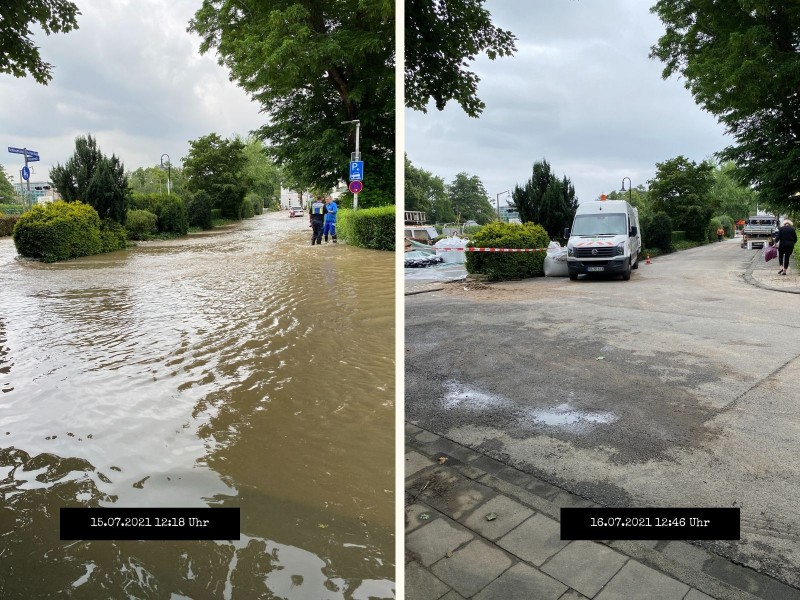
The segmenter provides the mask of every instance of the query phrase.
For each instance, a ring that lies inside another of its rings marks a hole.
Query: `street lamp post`
[[[496,194],[497,218],[499,222],[500,219],[500,215],[499,196],[501,195],[510,193],[510,190],[507,190]]]
[[[355,139],[355,151],[351,157],[351,162],[356,161],[360,161],[361,159],[359,147],[360,129],[360,120],[351,120],[342,122],[342,124],[356,124]],[[353,210],[357,210],[358,198],[358,193],[354,193]]]
[[[625,192],[625,182],[626,178],[628,180],[629,202],[631,205],[632,203],[632,186],[631,179],[628,177],[623,177],[622,182],[622,186],[621,191]]]
[[[169,155],[165,153],[161,157],[161,167],[164,168],[164,164],[163,159],[165,155],[167,158],[167,167],[168,173],[167,188],[167,192],[169,196],[171,192],[170,178],[171,180],[171,164]]]

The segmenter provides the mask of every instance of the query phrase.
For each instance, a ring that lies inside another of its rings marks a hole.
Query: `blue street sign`
[[[26,166],[25,165],[22,169],[22,176],[25,181],[29,180],[30,176],[30,169]]]
[[[8,147],[8,152],[11,153],[21,154],[25,154],[25,150],[20,148],[10,147]]]
[[[39,156],[38,151],[34,151],[29,149],[25,149],[13,147],[8,147],[8,153],[23,154],[27,156],[28,160],[32,162],[40,160]]]
[[[359,180],[353,180],[355,181],[351,181],[348,187],[350,192],[354,194],[358,194],[359,193],[363,190],[363,185],[361,181]]]
[[[350,175],[349,177],[350,181],[359,181],[363,179],[363,161],[351,161],[350,164]]]

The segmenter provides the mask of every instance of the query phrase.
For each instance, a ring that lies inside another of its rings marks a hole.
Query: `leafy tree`
[[[159,164],[149,167],[139,167],[135,171],[127,173],[130,188],[133,193],[140,194],[157,194],[166,193],[167,189],[167,180],[169,174],[170,192],[181,197],[185,196],[186,186],[182,168],[171,165],[169,172]]]
[[[88,203],[98,212],[101,220],[110,219],[124,225],[130,193],[124,166],[114,154],[108,159],[97,146],[96,139],[89,134],[85,137],[81,136],[76,138],[74,155],[62,166],[59,162],[50,172],[50,180],[66,202],[82,201]]]
[[[51,71],[52,65],[43,61],[38,48],[32,41],[30,25],[35,22],[48,36],[52,33],[67,32],[78,28],[76,16],[80,13],[76,5],[68,0],[1,0],[0,5],[0,73],[7,73],[19,78],[31,74],[37,82],[46,85],[52,78]]]
[[[471,176],[464,172],[456,174],[453,182],[446,187],[446,192],[457,221],[473,220],[481,224],[487,223],[495,218],[495,213],[482,182],[478,176]]]
[[[280,195],[281,171],[268,156],[266,149],[258,138],[250,136],[244,142],[244,164],[242,170],[242,176],[249,193],[256,194],[263,209],[264,200],[271,201]]]
[[[714,179],[712,194],[720,202],[716,216],[728,215],[735,221],[746,219],[751,214],[755,213],[758,201],[758,194],[752,189],[739,183],[734,162],[729,161],[718,166],[713,173]]]
[[[425,212],[429,221],[435,223],[445,223],[455,221],[455,216],[452,205],[446,191],[444,181],[441,177],[435,176],[430,172],[414,167],[406,155],[405,160],[405,175],[404,179],[405,197],[405,209],[411,211],[421,211]]]
[[[220,64],[229,69],[232,78],[261,105],[270,118],[268,123],[256,131],[259,137],[270,142],[267,151],[297,184],[296,189],[331,189],[339,179],[347,179],[350,153],[355,150],[355,126],[342,125],[343,121],[360,120],[360,149],[365,166],[365,192],[358,198],[363,207],[394,198],[394,2],[390,0],[273,0],[244,4],[239,0],[205,0],[188,27],[202,37],[201,53],[216,49]]]
[[[485,52],[490,59],[512,55],[516,48],[514,34],[493,25],[489,11],[483,7],[484,0],[407,0],[405,12],[405,99],[407,107],[424,112],[429,101],[433,100],[438,110],[442,111],[449,100],[456,100],[469,117],[477,117],[486,105],[477,97],[478,76],[466,68],[476,55]]]
[[[797,168],[800,159],[800,88],[797,84],[800,65],[797,33],[800,29],[800,3],[775,0],[746,1],[742,0],[659,0],[651,10],[659,16],[667,30],[651,50],[651,56],[664,61],[663,77],[680,74],[699,105],[716,116],[737,143],[720,152],[720,158],[733,161],[738,165],[737,176],[760,192],[761,201],[773,207],[798,208],[800,197],[793,196],[800,188],[800,173]]]
[[[512,191],[511,202],[519,212],[520,220],[524,223],[530,222],[541,225],[551,239],[562,238],[564,229],[571,226],[578,204],[573,185],[568,177],[558,179],[548,162],[544,159],[533,164],[531,178],[522,186],[515,186]]]
[[[654,211],[666,213],[670,218],[674,227],[687,232],[687,239],[703,241],[705,234],[705,228],[709,220],[719,207],[711,192],[714,184],[714,165],[708,161],[697,164],[683,156],[679,156],[656,165],[656,177],[648,182]]]
[[[13,202],[15,197],[15,191],[13,185],[9,179],[4,166],[0,164],[0,204]]]
[[[203,191],[207,193],[214,208],[221,209],[223,218],[241,220],[241,208],[247,189],[242,176],[242,171],[245,163],[244,144],[241,139],[224,139],[214,132],[189,142],[190,146],[189,155],[183,159],[184,171],[187,187],[190,192]]]

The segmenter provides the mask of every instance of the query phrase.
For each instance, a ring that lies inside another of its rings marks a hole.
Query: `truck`
[[[746,219],[742,232],[742,236],[741,247],[750,250],[756,247],[763,248],[766,243],[773,237],[778,227],[778,220],[775,215],[761,211],[758,211],[756,215],[752,215]]]
[[[567,240],[567,261],[569,280],[577,280],[580,274],[602,273],[621,274],[623,280],[630,280],[631,270],[638,268],[641,248],[641,233],[639,221],[638,210],[626,201],[620,200],[599,200],[579,204],[574,219],[572,227],[565,229],[564,236]]]

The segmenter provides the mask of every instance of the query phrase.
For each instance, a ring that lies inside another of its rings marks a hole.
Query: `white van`
[[[570,280],[576,280],[579,274],[598,273],[620,273],[623,280],[630,280],[631,269],[637,269],[641,244],[641,234],[637,209],[624,200],[601,200],[579,204],[572,228],[564,230],[567,239],[567,261]]]

